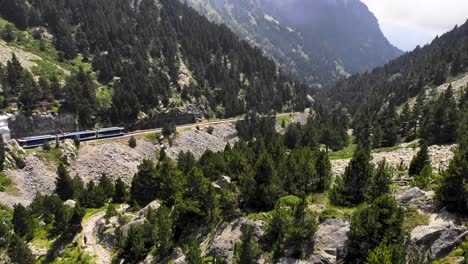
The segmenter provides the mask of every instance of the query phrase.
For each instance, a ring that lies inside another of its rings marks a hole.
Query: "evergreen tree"
[[[34,225],[33,220],[28,209],[26,209],[23,205],[19,204],[18,204],[14,206],[12,222],[14,228],[15,234],[16,234],[21,237],[28,241],[32,239],[34,236]]]
[[[3,135],[0,135],[0,172],[4,170],[5,156],[5,143],[3,137]]]
[[[413,176],[418,175],[419,175],[425,166],[430,166],[431,164],[430,157],[429,159],[428,147],[426,143],[422,143],[420,146],[420,149],[416,155],[412,160],[410,164],[409,171],[409,175]]]
[[[425,165],[419,174],[414,176],[414,180],[413,184],[421,189],[425,190],[430,186],[430,182],[432,177],[432,169],[430,165]]]
[[[238,258],[237,263],[242,264],[252,264],[256,263],[256,258],[259,256],[260,252],[256,241],[254,235],[253,231],[253,227],[250,225],[244,224],[242,227],[241,243],[240,244],[237,248],[238,248]]]
[[[386,194],[376,199],[371,205],[365,204],[358,207],[352,216],[350,230],[347,245],[348,252],[346,258],[346,263],[363,263],[367,257],[369,251],[374,250],[384,239],[390,245],[400,245],[403,241],[402,225],[404,217],[403,210],[398,205],[394,198],[390,194]]]
[[[104,174],[100,177],[99,182],[97,187],[101,190],[105,200],[107,200],[113,197],[114,197],[115,191],[115,187],[111,179],[105,174]]]
[[[405,250],[404,246],[398,245],[386,245],[386,241],[382,241],[380,245],[370,252],[365,262],[367,264],[401,264],[405,263]]]
[[[436,193],[438,200],[447,207],[448,210],[458,212],[465,214],[468,212],[468,186],[467,188],[468,180],[468,137],[465,132],[460,141],[459,146],[455,153],[453,160],[449,163],[449,167],[442,174],[442,178],[440,187]]]
[[[373,176],[374,170],[371,160],[370,150],[362,145],[358,145],[353,157],[340,180],[337,180],[335,185],[330,193],[330,197],[333,203],[343,205],[357,205],[365,200],[366,189]]]
[[[392,170],[388,164],[385,159],[378,163],[377,169],[370,180],[366,190],[366,199],[369,203],[373,201],[382,195],[390,193],[390,185],[392,182]]]
[[[15,235],[13,235],[10,243],[8,249],[8,258],[9,256],[11,262],[13,263],[22,264],[34,264],[35,262],[35,258],[32,253],[28,246],[19,236]]]
[[[273,207],[275,201],[280,197],[282,189],[281,181],[276,172],[271,155],[265,151],[260,156],[258,160],[255,165],[255,180],[256,184],[257,192],[256,202],[259,209],[262,208],[267,209]]]
[[[115,191],[113,199],[113,202],[119,204],[124,203],[128,201],[128,195],[129,197],[128,189],[124,181],[120,178],[118,178],[115,183]]]
[[[328,153],[321,151],[319,151],[316,159],[315,166],[316,171],[318,180],[317,185],[317,190],[318,192],[322,192],[328,190],[331,180],[331,166]]]
[[[68,170],[64,164],[60,163],[57,170],[56,186],[55,193],[64,201],[71,199],[73,199],[75,195],[75,187],[74,182],[70,175]]]
[[[128,142],[128,143],[131,148],[135,148],[137,146],[137,142],[134,136],[131,136]]]

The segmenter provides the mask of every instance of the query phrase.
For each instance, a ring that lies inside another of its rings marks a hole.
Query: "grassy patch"
[[[34,238],[31,242],[31,244],[39,248],[43,248],[48,249],[50,248],[53,242],[49,239],[49,235],[47,231],[44,226],[40,226],[36,228],[34,232]]]
[[[276,122],[278,125],[282,125],[283,122],[283,120],[286,126],[286,127],[291,123],[293,118],[298,115],[295,113],[290,113],[292,114],[281,115],[277,115],[276,118]]]
[[[58,68],[57,65],[49,61],[43,60],[37,60],[34,62],[38,65],[32,67],[31,70],[34,75],[44,77],[48,79],[49,79],[54,76],[55,76],[60,79],[65,79],[65,74],[63,70]]]
[[[153,132],[155,133],[145,134],[144,137],[146,139],[155,145],[159,144],[159,139],[161,136],[161,132]]]
[[[307,201],[309,205],[315,204],[319,204],[324,205],[328,208],[321,213],[325,213],[324,217],[331,216],[332,214],[339,215],[344,218],[347,219],[351,216],[355,209],[355,207],[348,207],[336,206],[332,204],[331,203],[328,197],[328,193],[316,193],[307,197]]]
[[[351,136],[349,138],[350,141],[347,147],[342,150],[338,151],[334,151],[329,153],[329,157],[331,160],[344,159],[348,159],[352,158],[355,150],[356,150],[357,146],[357,144],[354,144],[354,138],[355,137]]]
[[[61,257],[56,259],[51,263],[56,264],[66,264],[70,263],[83,264],[87,264],[96,263],[96,262],[93,257],[89,255],[84,253],[80,247],[72,244],[69,244],[65,250],[63,257]]]
[[[103,212],[107,210],[107,206],[103,206],[105,207],[94,209],[86,209],[86,211],[85,215],[82,220],[82,222],[87,222],[91,216],[92,216],[98,213]]]
[[[60,149],[56,149],[54,145],[54,143],[49,151],[45,151],[40,148],[35,148],[37,157],[50,167],[52,170],[56,170],[56,168],[59,164],[61,161],[60,156],[61,158],[62,152]]]
[[[429,223],[429,215],[420,213],[417,208],[413,207],[409,207],[406,211],[404,221],[402,227],[405,232],[410,233],[416,226],[421,225],[428,225]]]
[[[346,213],[341,210],[339,210],[335,208],[328,208],[319,214],[319,221],[322,222],[326,221],[324,220],[339,218],[343,220],[344,221],[346,221],[349,217]]]
[[[100,109],[110,109],[112,104],[113,89],[111,87],[107,86],[101,86],[103,87],[99,87],[96,91],[96,97]]]
[[[258,220],[268,223],[272,218],[273,211],[269,211],[271,212],[261,212],[248,214],[247,217],[248,218],[255,221],[260,221]]]

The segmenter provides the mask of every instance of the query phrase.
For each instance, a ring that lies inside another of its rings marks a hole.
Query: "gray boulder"
[[[451,214],[446,212],[431,215],[429,225],[421,226],[417,226],[411,233],[411,241],[412,246],[421,248],[426,251],[431,251],[434,257],[438,259],[446,257],[448,254],[462,243],[468,235],[468,228],[465,226],[460,226],[455,224],[457,221],[456,217]]]
[[[342,252],[345,247],[348,236],[348,232],[350,231],[350,226],[349,222],[345,222],[339,218],[333,219],[328,219],[319,225],[314,237],[315,245],[316,250],[313,256],[315,261],[310,263],[336,263],[337,256]]]
[[[396,196],[397,201],[401,206],[406,207],[415,207],[419,209],[427,211],[432,209],[433,207],[433,202],[435,193],[433,191],[429,191],[427,192],[422,190],[417,187],[413,187],[406,190],[403,194],[399,195]]]
[[[206,244],[205,250],[204,250],[202,255],[205,256],[209,255],[212,256],[218,256],[224,259],[226,263],[233,263],[234,248],[236,243],[240,242],[240,238],[242,234],[241,228],[245,224],[253,226],[254,234],[258,241],[265,233],[262,228],[264,224],[262,221],[256,221],[249,219],[245,217],[241,217],[232,222],[228,223],[226,222],[220,225],[213,236],[211,240],[205,242],[202,244]]]

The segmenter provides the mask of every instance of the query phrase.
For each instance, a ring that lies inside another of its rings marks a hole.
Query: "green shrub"
[[[137,142],[135,137],[133,136],[131,136],[128,142],[128,143],[131,148],[135,148],[137,146]]]

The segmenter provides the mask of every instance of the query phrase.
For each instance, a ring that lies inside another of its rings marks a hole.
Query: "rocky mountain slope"
[[[376,18],[360,0],[340,1],[321,0],[317,1],[295,0],[291,1],[269,0],[194,0],[184,1],[180,0],[187,3],[212,21],[225,24],[240,36],[263,49],[268,54],[272,56],[278,63],[311,83],[327,84],[350,73],[362,72],[383,64],[402,54],[400,50],[389,43],[381,31]]]

